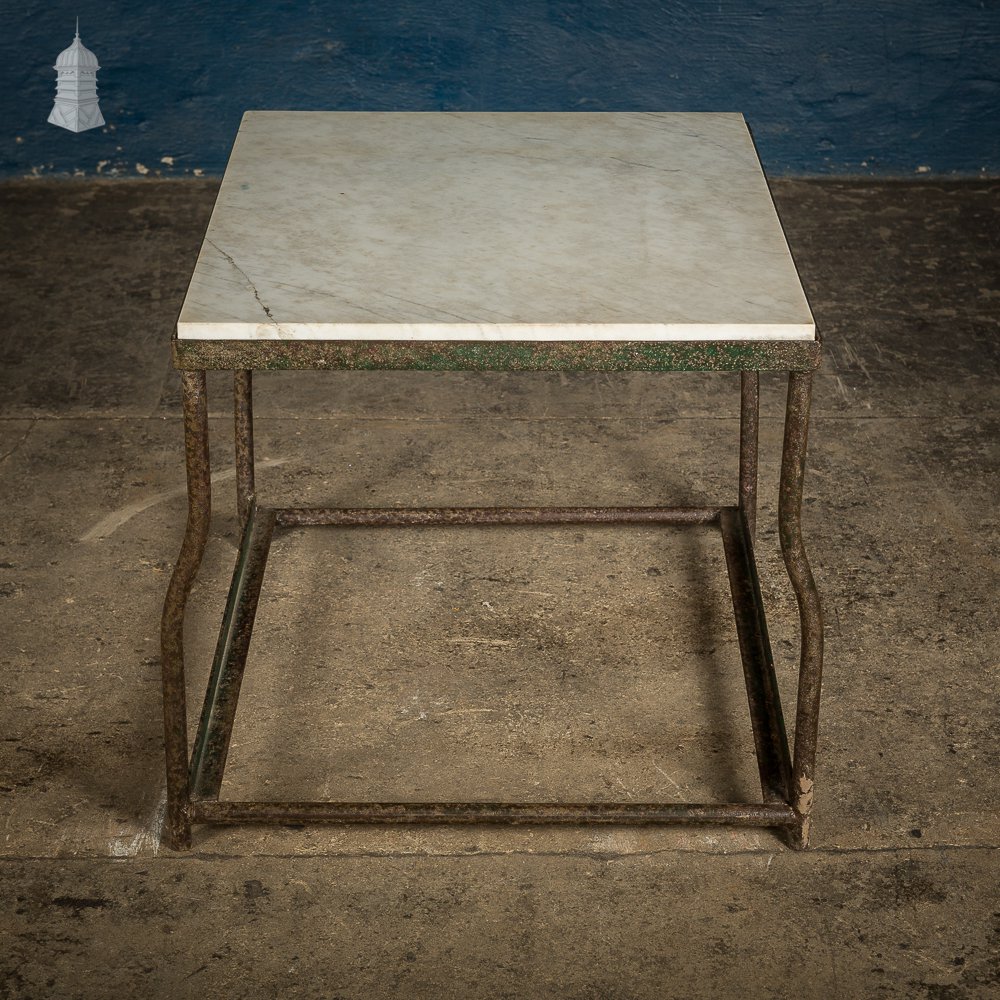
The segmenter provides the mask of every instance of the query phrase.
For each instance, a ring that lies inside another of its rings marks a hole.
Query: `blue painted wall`
[[[244,109],[541,110],[741,110],[747,115],[767,170],[773,174],[862,174],[920,176],[1000,174],[1000,3],[996,0],[586,0],[343,0],[328,2],[59,0],[41,4],[0,0],[0,175],[213,175],[221,172]],[[45,123],[54,96],[54,58],[71,42],[75,15],[80,14],[82,41],[100,57],[99,89],[107,128],[76,135]]]

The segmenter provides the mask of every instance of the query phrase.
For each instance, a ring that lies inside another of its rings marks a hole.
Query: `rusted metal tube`
[[[577,824],[581,823],[636,824],[709,823],[762,827],[789,827],[797,823],[795,811],[786,804],[752,803],[748,804],[610,803],[568,804],[542,803],[473,803],[275,802],[196,800],[193,804],[194,815],[199,822],[224,823],[260,822],[264,823],[322,822],[337,823],[388,823],[411,824],[436,823]]]
[[[221,786],[262,583],[275,523],[274,510],[264,510],[258,515],[252,500],[230,589],[193,751],[190,770],[192,794],[199,797],[217,797]]]
[[[744,512],[751,542],[755,538],[758,474],[759,383],[759,373],[755,371],[743,371],[741,375],[740,442],[739,461],[739,506]]]
[[[823,622],[819,598],[801,535],[801,509],[811,396],[812,372],[790,372],[789,380],[779,495],[778,523],[782,554],[798,602],[801,634],[801,647],[793,762],[793,802],[800,821],[794,846],[804,848],[808,843],[813,796],[823,658]]]
[[[790,801],[791,764],[762,598],[748,528],[742,510],[727,509],[722,512],[721,529],[733,603],[763,797],[769,803]]]
[[[241,525],[246,525],[250,504],[255,494],[255,482],[252,395],[252,370],[236,370],[234,376],[235,462],[236,466],[237,500],[238,515]]]
[[[550,360],[544,347],[520,356],[461,344],[453,355],[424,344],[412,358],[406,345],[390,345],[387,355],[365,345],[307,345],[299,352],[285,344],[275,356],[236,344],[203,347],[186,345],[184,359],[175,341],[177,360],[190,369],[183,378],[189,509],[185,537],[165,600],[161,636],[168,799],[164,838],[175,849],[190,847],[191,823],[294,822],[373,823],[648,824],[701,823],[787,828],[795,847],[807,845],[816,745],[822,660],[822,623],[818,598],[801,539],[801,503],[811,385],[811,371],[818,359],[818,342],[802,354],[775,344],[758,354],[728,345],[705,347],[703,357],[689,344],[676,357],[668,350],[653,357],[631,344],[606,361],[615,369],[629,370],[680,365],[721,369],[741,367],[739,498],[737,507],[311,508],[258,509],[255,502],[252,412],[252,368],[261,360],[264,367],[401,367],[490,369],[502,361],[504,370],[526,369]],[[463,525],[716,525],[722,529],[765,802],[694,804],[673,803],[293,802],[218,801],[220,787],[270,541],[275,526],[405,527]],[[245,530],[192,760],[188,763],[183,651],[184,607],[207,542],[211,503],[205,371],[201,367],[233,367],[238,509]],[[799,605],[802,643],[794,757],[790,763],[753,553],[753,534],[756,511],[759,368],[783,367],[792,360],[782,463],[779,522],[782,551]],[[559,348],[559,361],[570,368],[605,349],[588,344]],[[240,365],[220,364],[241,357]]]
[[[286,508],[277,510],[277,523],[283,527],[301,526],[382,527],[469,525],[627,524],[709,525],[718,523],[720,508],[648,507],[609,507],[605,508],[537,507],[512,508],[496,507],[458,507],[454,508]]]
[[[166,594],[161,624],[161,653],[167,793],[167,805],[163,833],[166,843],[175,850],[188,849],[191,842],[191,818],[189,810],[188,751],[183,643],[183,625],[186,602],[204,552],[209,532],[211,502],[206,377],[203,371],[182,372],[183,402],[188,500],[188,513],[185,534]]]

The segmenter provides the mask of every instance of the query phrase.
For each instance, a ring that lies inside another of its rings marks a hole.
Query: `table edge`
[[[658,341],[469,341],[359,340],[355,341],[215,340],[179,339],[175,333],[172,339],[173,366],[180,370],[298,370],[538,371],[813,371],[819,364],[822,342],[819,332],[813,340]]]

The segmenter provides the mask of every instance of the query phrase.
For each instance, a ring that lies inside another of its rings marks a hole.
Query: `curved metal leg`
[[[187,598],[201,562],[209,532],[211,497],[207,411],[206,376],[204,371],[189,371],[182,374],[188,501],[187,525],[181,549],[166,593],[161,626],[161,654],[167,789],[167,808],[163,836],[168,846],[176,850],[189,849],[191,842],[190,794],[183,644],[183,623]]]
[[[819,598],[801,536],[801,508],[812,382],[812,372],[790,372],[781,473],[778,516],[781,550],[798,602],[801,631],[801,648],[793,763],[792,805],[800,819],[793,846],[801,848],[807,847],[812,806],[823,656],[823,624]]]
[[[252,393],[252,370],[236,370],[234,374],[235,455],[236,462],[237,498],[238,513],[241,527],[245,527],[251,503],[255,494]]]
[[[741,376],[740,447],[739,460],[739,506],[744,514],[751,543],[755,537],[758,471],[759,380],[759,373],[754,371],[742,371]]]

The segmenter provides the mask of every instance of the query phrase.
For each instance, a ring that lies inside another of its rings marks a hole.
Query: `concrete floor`
[[[1000,996],[997,674],[1000,184],[776,183],[775,196],[828,350],[817,381],[805,510],[805,533],[826,610],[828,648],[812,851],[794,854],[769,832],[616,828],[198,828],[192,853],[176,856],[157,844],[163,806],[157,624],[166,581],[181,538],[185,505],[177,378],[169,367],[168,340],[216,190],[213,182],[2,184],[4,321],[0,342],[0,498],[7,513],[0,539],[0,828],[0,978],[7,998],[168,996],[705,998],[730,996],[983,998]],[[721,548],[713,532],[588,529],[285,533],[273,551],[223,793],[344,797],[690,799],[754,795],[754,764]],[[257,379],[259,480],[265,497],[348,505],[726,502],[734,495],[738,378],[728,375],[302,373]],[[236,545],[228,385],[211,379],[217,512],[188,627],[192,718],[203,687]],[[784,384],[763,378],[761,571],[785,703],[794,696],[797,621],[773,526]]]

